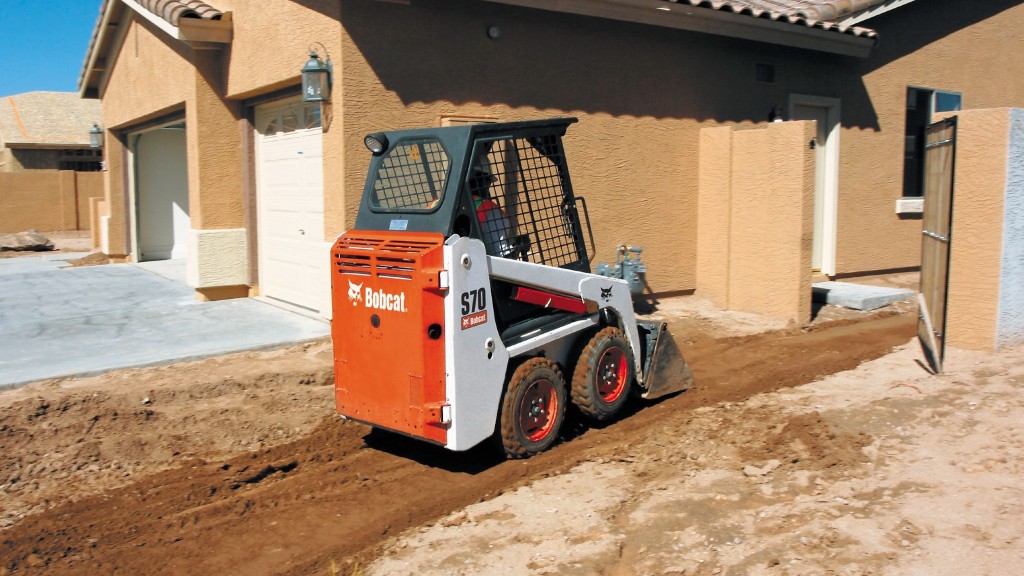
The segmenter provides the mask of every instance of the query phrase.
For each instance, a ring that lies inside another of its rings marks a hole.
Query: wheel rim
[[[597,392],[602,400],[607,403],[615,402],[626,390],[628,374],[628,368],[626,355],[620,347],[614,346],[604,351],[598,363],[596,374],[596,380]]]
[[[520,403],[519,418],[520,428],[527,439],[532,442],[543,440],[553,429],[558,408],[558,400],[556,390],[552,382],[546,379],[539,379],[530,384],[524,393]]]

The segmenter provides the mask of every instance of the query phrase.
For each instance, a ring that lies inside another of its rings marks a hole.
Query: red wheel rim
[[[597,391],[602,400],[607,403],[611,403],[618,399],[624,392],[627,386],[628,368],[626,355],[621,348],[614,346],[604,351],[598,363],[596,373],[596,381]]]
[[[552,382],[546,379],[539,379],[529,384],[522,397],[519,412],[519,425],[525,437],[532,442],[543,440],[553,429],[558,408],[558,400],[556,390]]]

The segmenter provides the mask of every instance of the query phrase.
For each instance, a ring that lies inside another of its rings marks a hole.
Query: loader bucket
[[[667,331],[667,324],[663,322],[637,322],[642,343],[645,344],[643,368],[644,372],[644,379],[641,396],[646,399],[653,399],[689,389],[694,383],[693,375],[674,339]]]

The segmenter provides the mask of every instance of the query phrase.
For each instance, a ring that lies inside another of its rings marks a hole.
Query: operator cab
[[[489,256],[513,259],[590,273],[589,259],[561,139],[575,117],[548,120],[485,124],[373,133],[363,140],[373,154],[355,229],[442,233],[447,238],[454,234],[482,240]],[[521,303],[514,298],[515,287],[497,280],[492,288],[499,325],[505,327],[539,316],[537,306]]]
[[[585,271],[589,271],[589,260],[580,225],[561,140],[573,118],[538,121],[486,124],[374,133],[364,139],[373,156],[355,229],[428,232],[477,238],[484,242],[489,255]]]

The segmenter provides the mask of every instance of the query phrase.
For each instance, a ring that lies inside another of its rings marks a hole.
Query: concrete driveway
[[[0,260],[0,389],[42,379],[92,374],[119,368],[159,364],[312,340],[329,335],[329,323],[294,313],[251,298],[199,303],[192,289],[184,284],[184,265],[177,262],[70,267],[62,260],[75,256],[65,254]]]

